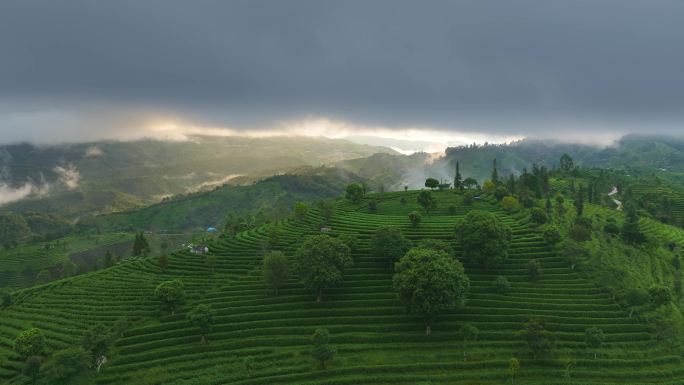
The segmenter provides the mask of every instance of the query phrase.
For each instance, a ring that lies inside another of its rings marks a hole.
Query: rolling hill
[[[331,221],[332,235],[354,234],[358,239],[353,268],[347,269],[342,286],[328,291],[324,303],[314,303],[315,295],[292,278],[277,297],[270,294],[262,282],[260,271],[264,245],[274,227],[282,233],[277,247],[290,256],[306,235],[319,233],[320,213],[312,209],[305,220],[288,219],[240,233],[234,238],[222,238],[208,245],[217,260],[214,273],[209,272],[204,256],[184,252],[172,254],[166,268],[155,258],[132,259],[111,268],[15,293],[15,303],[0,312],[0,375],[7,384],[25,384],[29,380],[19,374],[22,363],[11,349],[13,337],[31,325],[44,330],[51,351],[79,344],[84,329],[98,322],[108,326],[123,317],[130,317],[134,324],[116,341],[102,371],[71,380],[71,384],[170,384],[174,385],[213,384],[498,384],[506,382],[509,358],[518,356],[521,366],[517,384],[676,384],[684,379],[683,357],[666,345],[656,341],[653,329],[631,316],[594,283],[580,276],[550,247],[526,217],[509,215],[490,199],[464,206],[461,195],[451,191],[435,192],[440,206],[417,227],[411,227],[406,214],[420,207],[415,203],[416,191],[367,196],[380,201],[376,213],[368,213],[367,200],[357,205],[339,199]],[[472,287],[464,309],[441,315],[433,325],[433,335],[425,337],[422,320],[406,313],[395,296],[387,263],[369,254],[369,238],[380,225],[399,226],[411,240],[440,239],[453,243],[454,223],[473,208],[492,212],[514,230],[510,259],[490,271],[471,264],[465,265]],[[553,357],[535,360],[528,352],[518,332],[529,317],[544,317],[552,337]],[[175,315],[160,313],[153,293],[158,283],[172,279],[182,279],[187,294],[185,303]],[[328,327],[338,354],[326,370],[318,370],[310,357],[311,335],[317,327]],[[185,314],[197,304],[210,305],[216,319],[206,345],[201,344],[198,331],[187,323]],[[478,340],[469,344],[468,361],[462,359],[463,340],[458,331],[463,322],[471,322],[481,331]],[[607,339],[595,358],[584,342],[586,328],[601,327]],[[543,261],[545,274],[539,281],[529,282],[526,267],[530,259]],[[491,281],[501,274],[513,284],[507,295],[495,293]],[[245,368],[245,358],[249,356],[250,368]]]

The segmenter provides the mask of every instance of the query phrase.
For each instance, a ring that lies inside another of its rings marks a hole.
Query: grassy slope
[[[368,240],[376,227],[385,223],[400,226],[411,239],[434,238],[452,240],[454,222],[471,208],[459,206],[455,216],[445,215],[448,204],[460,205],[460,197],[450,192],[437,193],[440,208],[417,228],[411,228],[404,213],[416,209],[414,192],[385,194],[376,214],[367,214],[364,203],[355,207],[341,200],[332,222],[334,234],[355,233],[360,240],[354,267],[348,270],[342,287],[328,291],[325,303],[316,305],[312,294],[293,279],[278,297],[269,296],[258,274],[267,226],[241,233],[235,240],[223,240],[211,245],[212,252],[218,256],[217,273],[208,274],[203,257],[182,253],[174,254],[165,272],[151,258],[124,263],[109,269],[24,291],[18,296],[20,303],[2,311],[0,322],[0,375],[13,385],[26,383],[16,372],[22,365],[8,348],[15,334],[32,324],[46,331],[50,347],[55,349],[78,343],[83,329],[95,322],[110,323],[124,315],[137,317],[137,325],[116,343],[114,354],[102,373],[72,383],[85,384],[338,384],[413,384],[421,382],[436,384],[499,384],[505,382],[508,358],[518,356],[523,366],[516,383],[574,383],[578,384],[633,383],[675,383],[684,377],[682,359],[654,343],[649,329],[632,318],[596,286],[575,274],[541,239],[533,229],[487,203],[475,203],[475,207],[492,211],[515,230],[510,260],[492,272],[465,265],[473,286],[465,309],[440,316],[429,339],[424,336],[422,321],[405,313],[391,288],[391,275],[386,263],[368,254]],[[516,333],[529,316],[544,316],[554,339],[554,360],[537,361],[530,358]],[[151,293],[159,282],[178,277],[185,282],[189,299],[178,315],[156,318],[157,306]],[[339,352],[327,371],[317,371],[308,354],[311,333],[318,326],[328,327]],[[207,346],[200,345],[197,331],[187,325],[184,313],[200,302],[210,304],[216,313],[216,323]],[[277,225],[285,232],[283,248],[290,256],[304,234],[316,232],[317,215],[314,211],[307,222],[284,221]],[[469,347],[469,361],[463,362],[458,327],[465,321],[473,322],[481,331],[480,338]],[[594,326],[603,328],[608,341],[600,350],[596,361],[584,346],[584,329]],[[544,262],[545,276],[536,283],[527,282],[525,266],[532,257]],[[491,281],[500,273],[514,283],[508,296],[493,293]],[[245,356],[254,356],[255,370],[250,378],[241,362]],[[398,201],[404,195],[411,203],[403,207]],[[571,362],[570,378],[560,380]]]

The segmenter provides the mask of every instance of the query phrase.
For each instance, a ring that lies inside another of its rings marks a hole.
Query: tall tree
[[[316,291],[317,295],[317,303],[322,301],[324,289],[338,285],[342,280],[345,268],[351,266],[353,263],[348,246],[338,239],[332,238],[326,235],[317,235],[307,237],[295,254],[295,260],[294,269],[298,274],[305,286]]]
[[[430,191],[422,191],[418,194],[417,198],[417,202],[425,209],[427,214],[429,215],[429,211],[432,209],[436,208],[436,201],[432,195]]]
[[[466,295],[470,287],[470,282],[461,263],[443,251],[416,248],[411,250],[396,263],[395,268],[396,272],[393,278],[393,284],[398,293],[398,297],[410,313],[420,314],[424,317],[426,325],[426,335],[430,336],[432,320],[442,311],[460,307],[465,303]]]
[[[605,336],[601,328],[592,327],[585,330],[585,342],[588,348],[594,349],[594,359],[598,358],[597,355],[596,349],[599,349],[603,344],[605,340]]]
[[[495,157],[493,161],[493,166],[492,170],[491,179],[492,183],[497,184],[498,184],[499,180],[498,172],[497,167],[497,161]]]
[[[267,286],[269,286],[274,292],[276,296],[279,294],[279,289],[286,283],[289,276],[289,263],[286,256],[281,252],[270,252],[264,256],[262,271],[263,278]]]
[[[206,345],[207,339],[207,335],[211,332],[214,319],[213,313],[209,305],[205,304],[200,304],[187,314],[187,319],[190,324],[191,325],[199,329],[201,336],[201,343]]]
[[[547,331],[545,322],[543,320],[536,318],[530,318],[524,325],[521,335],[533,354],[534,358],[538,356],[547,353],[551,348],[550,333]]]
[[[155,290],[155,295],[165,308],[173,315],[178,307],[183,301],[185,296],[185,292],[183,282],[177,279],[163,282],[158,285]]]
[[[327,364],[333,357],[337,350],[330,344],[330,334],[327,329],[323,328],[316,329],[312,338],[312,344],[313,346],[311,352],[312,357],[318,362],[320,369],[325,369]]]
[[[107,355],[111,339],[108,329],[103,324],[96,324],[87,330],[82,339],[82,347],[89,353],[91,360],[91,367],[97,367],[100,361],[102,363],[103,357]]]
[[[456,161],[456,168],[454,180],[454,188],[462,191],[463,189],[462,180],[462,176],[461,176],[459,163],[460,162]]]
[[[573,170],[574,168],[574,162],[572,157],[566,153],[561,156],[560,161],[560,169],[565,172],[567,173]]]
[[[357,183],[351,183],[346,188],[346,192],[345,197],[354,203],[358,203],[362,200],[365,193],[365,189],[361,184]]]
[[[576,209],[577,217],[582,217],[584,208],[584,188],[582,184],[580,184],[574,204]]]
[[[395,262],[407,252],[411,245],[409,241],[404,236],[402,232],[399,228],[390,226],[381,226],[376,230],[371,239],[370,243],[371,253],[374,256],[388,261],[391,268]]]

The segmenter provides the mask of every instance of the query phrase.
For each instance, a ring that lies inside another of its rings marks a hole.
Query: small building
[[[209,250],[207,246],[203,245],[190,245],[189,248],[191,253],[196,254],[204,254],[209,252]]]

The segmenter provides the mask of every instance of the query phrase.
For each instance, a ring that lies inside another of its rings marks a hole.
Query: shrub
[[[311,355],[318,363],[320,369],[325,369],[326,365],[333,357],[336,352],[335,348],[330,344],[330,335],[327,329],[323,328],[318,328],[312,337],[312,341],[313,347],[311,351]]]
[[[402,256],[407,252],[411,245],[409,241],[404,236],[400,229],[392,226],[382,226],[376,230],[370,242],[371,252],[374,256],[388,260],[391,266]]]

